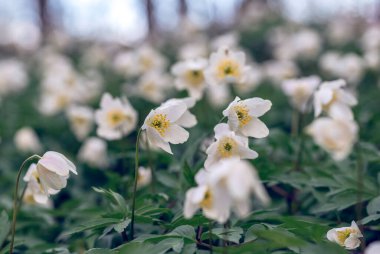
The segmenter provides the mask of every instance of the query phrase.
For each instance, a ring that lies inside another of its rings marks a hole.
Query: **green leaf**
[[[367,206],[367,213],[370,215],[378,213],[380,213],[380,196],[379,196],[375,198],[370,201]]]
[[[196,184],[194,177],[195,177],[195,174],[191,169],[186,161],[185,162],[183,168],[183,174],[185,179],[190,187],[195,186]]]
[[[112,227],[116,230],[114,231],[117,231],[119,233],[123,232],[125,229],[126,228],[127,228],[131,221],[132,220],[128,218],[128,219],[125,220],[119,223],[118,223]]]
[[[241,238],[243,233],[243,229],[239,227],[234,227],[229,229],[227,228],[216,228],[212,229],[212,234],[218,238],[224,240],[238,244],[239,244]],[[209,237],[209,232],[207,231],[202,234],[202,240],[208,239]]]
[[[91,249],[85,252],[85,254],[115,254],[118,253],[114,251],[109,249],[95,248],[93,249]]]
[[[128,208],[125,200],[120,194],[115,192],[111,190],[106,190],[102,188],[92,187],[94,191],[95,191],[102,194],[109,200],[116,210],[124,214],[127,214],[128,210]]]
[[[86,222],[81,223],[80,225],[76,226],[73,228],[64,232],[62,235],[65,236],[73,234],[82,232],[87,230],[91,230],[105,227],[115,224],[120,223],[120,219],[110,218],[99,218],[97,219],[93,219]]]
[[[380,214],[372,214],[364,218],[359,222],[364,225],[370,223],[368,222],[376,221],[380,219]]]
[[[9,220],[8,215],[5,211],[2,211],[1,215],[0,216],[0,247],[5,240],[10,230],[11,224]]]

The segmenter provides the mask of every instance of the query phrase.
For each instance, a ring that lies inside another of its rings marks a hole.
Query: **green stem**
[[[210,254],[213,254],[213,249],[212,245],[213,247],[212,234],[213,234],[212,231],[213,226],[212,223],[213,223],[210,219],[209,222],[209,238],[210,244],[209,242],[210,248],[209,247]]]
[[[10,249],[9,253],[11,254],[13,253],[14,243],[15,232],[17,219],[17,213],[20,208],[22,201],[21,199],[18,203],[18,190],[21,174],[26,163],[34,159],[38,159],[42,158],[38,155],[32,155],[24,161],[18,171],[14,193],[13,208],[13,214],[11,230],[11,238]],[[19,206],[18,204],[19,202]]]
[[[130,240],[133,240],[134,236],[134,231],[135,213],[136,196],[137,186],[138,176],[139,158],[139,142],[140,136],[142,129],[140,128],[137,135],[136,145],[135,158],[135,172],[134,181],[132,201],[132,212],[131,219],[130,236]]]

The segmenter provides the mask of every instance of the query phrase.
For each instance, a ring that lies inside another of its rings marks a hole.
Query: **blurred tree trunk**
[[[185,18],[187,15],[188,8],[187,3],[187,1],[185,0],[179,0],[179,10],[180,16],[181,18]]]
[[[48,4],[48,0],[37,0],[38,13],[40,22],[40,27],[41,35],[42,35],[44,39],[46,39],[51,29],[51,17],[49,11]]]
[[[155,17],[153,0],[145,0],[146,15],[147,19],[148,27],[148,33],[147,38],[150,43],[152,43],[154,40],[156,29]]]

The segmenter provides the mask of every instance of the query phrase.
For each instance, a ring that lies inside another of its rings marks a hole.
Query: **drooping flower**
[[[191,59],[176,63],[172,68],[171,71],[174,76],[176,76],[175,83],[177,89],[182,90],[186,89],[190,96],[198,100],[198,99],[202,98],[203,94],[206,84],[204,75],[204,71],[207,65],[207,60],[203,58],[199,58],[195,59]]]
[[[229,128],[228,124],[224,123],[220,123],[214,127],[215,135],[215,141],[210,145],[206,151],[207,155],[207,158],[205,162],[205,167],[206,169],[215,163],[222,159],[226,158],[237,157],[243,159],[254,159],[258,157],[258,153],[250,149],[248,145],[248,138],[237,135],[236,133]]]
[[[95,119],[98,126],[97,133],[99,136],[108,140],[114,140],[119,139],[128,134],[135,129],[137,122],[137,113],[126,98],[118,99],[120,98],[113,98],[110,94],[106,93],[102,96],[100,105],[100,109],[95,112]]]
[[[356,123],[350,120],[337,119],[322,117],[313,121],[306,129],[307,134],[312,136],[316,144],[320,146],[332,155],[335,160],[341,160],[347,157],[351,151],[353,145],[357,138],[358,127]]]
[[[78,140],[82,140],[88,136],[88,135],[91,131],[93,127],[94,115],[93,111],[91,108],[84,106],[77,106],[73,105],[68,108],[68,109],[66,113],[69,120],[71,129]]]
[[[47,151],[38,162],[36,166],[36,170],[40,185],[43,192],[49,196],[52,192],[58,192],[67,185],[67,179],[69,178],[70,172],[77,174],[76,168],[74,164],[63,155],[57,152],[51,151]]]
[[[353,115],[351,107],[357,105],[357,100],[352,94],[342,88],[346,86],[346,81],[341,79],[333,81],[327,82],[323,82],[319,88],[315,93],[314,98],[314,103],[315,117],[319,116],[323,111],[333,118],[337,118],[351,120],[353,119]]]
[[[103,168],[107,166],[108,164],[107,147],[107,143],[103,140],[99,138],[95,137],[91,137],[87,139],[86,139],[80,149],[78,155],[78,157],[81,161],[86,163],[93,167]]]
[[[307,109],[307,104],[320,83],[320,78],[316,76],[312,76],[303,78],[287,80],[282,83],[282,89],[287,96],[290,97],[292,105],[301,112],[305,112]]]
[[[228,124],[230,129],[243,136],[249,137],[262,138],[266,137],[269,133],[269,130],[266,126],[258,117],[262,116],[268,111],[269,111],[272,105],[271,101],[258,98],[254,98],[242,100],[237,96],[234,101],[222,112],[224,116],[228,117]]]
[[[245,217],[249,214],[251,202],[250,201],[252,192],[266,206],[270,201],[268,195],[252,165],[235,157],[236,158],[224,159],[214,164],[207,169],[199,171],[195,178],[198,186],[187,190],[184,211],[184,217],[191,218],[197,210],[201,208],[204,214],[207,218],[214,219],[220,223],[224,223],[229,219],[232,209],[239,218]]]
[[[17,131],[14,137],[14,141],[16,148],[20,151],[24,153],[37,153],[41,151],[42,150],[42,146],[37,135],[33,129],[29,127],[23,127]]]
[[[58,193],[58,190],[48,189],[48,194],[46,193],[42,187],[39,175],[38,176],[37,168],[35,163],[32,163],[28,169],[23,179],[27,184],[27,188],[26,188],[23,200],[25,203],[32,204],[40,204],[46,206],[50,205],[49,204],[49,194],[54,194]]]
[[[137,187],[140,188],[149,185],[152,179],[152,173],[150,168],[139,167],[138,170]]]
[[[188,124],[192,121],[189,116],[186,112],[188,112],[188,107],[185,102],[179,100],[175,100],[164,103],[159,107],[151,111],[146,118],[142,127],[142,130],[146,130],[148,140],[150,145],[158,147],[171,154],[172,154],[171,148],[169,143],[174,144],[178,144],[186,142],[190,134],[182,127]]]
[[[357,225],[353,220],[350,227],[346,227],[336,228],[332,229],[327,232],[327,238],[328,240],[336,243],[344,247],[349,250],[355,249],[360,246],[361,243],[359,238],[363,237],[363,236],[360,230]]]
[[[232,83],[241,82],[246,78],[246,74],[250,71],[250,67],[246,65],[246,61],[244,52],[238,51],[233,51],[227,47],[220,47],[218,51],[211,54],[209,62],[209,65],[205,71],[205,77],[208,84],[216,86],[220,85],[224,85],[228,83]]]

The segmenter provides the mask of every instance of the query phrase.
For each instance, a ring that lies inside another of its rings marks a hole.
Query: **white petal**
[[[249,111],[249,115],[256,116],[254,117],[259,117],[263,115],[268,111],[269,111],[272,105],[271,101],[262,99],[260,98],[253,98],[245,100],[242,102],[248,107]]]
[[[267,127],[260,119],[253,117],[246,125],[241,128],[241,131],[244,136],[252,137],[257,138],[263,138],[268,136],[269,134],[269,130]]]
[[[174,103],[170,104],[172,105],[165,106],[165,105],[156,109],[156,111],[160,113],[165,114],[170,122],[175,122],[184,114],[187,109],[187,107],[185,103],[183,102],[178,102]]]
[[[216,139],[218,139],[222,137],[227,134],[230,134],[231,132],[231,131],[228,124],[224,123],[219,123],[221,124],[217,124],[214,128],[215,136]]]
[[[351,235],[345,240],[344,244],[345,248],[350,250],[358,248],[360,246],[361,242],[356,236]]]
[[[156,146],[162,149],[170,154],[173,154],[170,147],[169,143],[164,141],[160,135],[154,128],[148,127],[147,128],[147,137],[149,141],[152,145]]]
[[[187,110],[175,123],[181,126],[186,128],[190,128],[196,125],[197,124],[197,120],[195,116]]]
[[[187,141],[189,137],[189,133],[183,128],[176,124],[173,124],[167,129],[163,138],[164,141],[167,142],[174,144],[179,144],[183,143]]]
[[[332,118],[337,119],[349,120],[353,120],[353,114],[351,108],[345,104],[337,102],[335,103],[333,103],[329,108],[328,113]]]
[[[333,242],[337,242],[337,233],[335,229],[332,229],[328,231],[326,236],[329,241]]]

